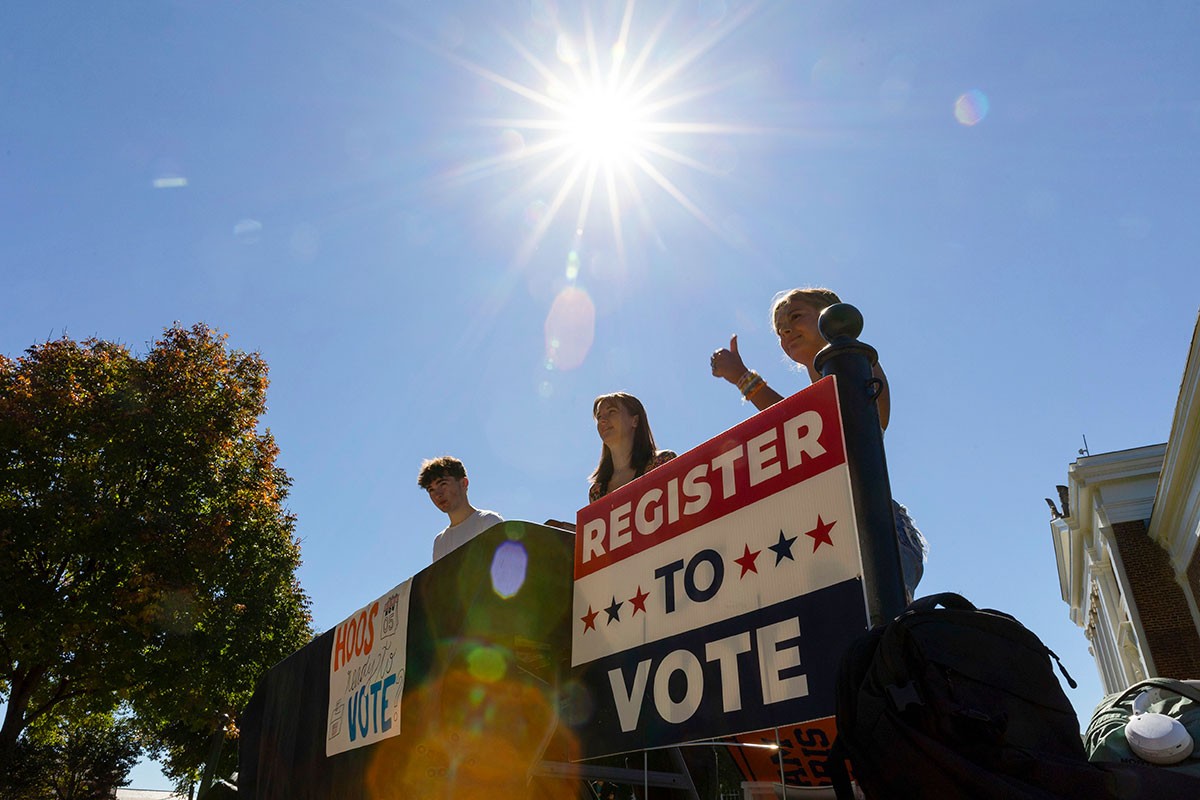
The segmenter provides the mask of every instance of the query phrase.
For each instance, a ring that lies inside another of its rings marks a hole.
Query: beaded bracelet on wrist
[[[762,380],[760,375],[753,370],[747,370],[738,380],[736,385],[739,391],[743,394],[758,381]]]
[[[759,374],[751,370],[752,371],[748,371],[749,378],[739,382],[739,389],[743,396],[744,400],[751,400],[766,384]]]
[[[752,401],[755,395],[756,395],[767,386],[765,381],[760,379],[757,383],[744,394],[744,399],[747,401]]]

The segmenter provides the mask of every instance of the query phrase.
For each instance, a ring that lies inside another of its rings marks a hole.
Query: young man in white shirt
[[[444,456],[422,462],[417,484],[427,491],[432,502],[441,511],[447,514],[450,525],[435,536],[432,561],[436,561],[504,519],[492,511],[475,509],[468,501],[467,492],[469,483],[464,466],[460,460],[450,456]]]

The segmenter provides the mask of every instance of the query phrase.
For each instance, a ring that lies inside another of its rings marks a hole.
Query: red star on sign
[[[584,622],[584,634],[590,629],[595,631],[595,621],[599,611],[593,611],[590,605],[589,606],[588,613],[579,619]]]
[[[828,544],[833,547],[833,544],[829,534],[836,522],[824,523],[820,515],[818,515],[816,526],[813,530],[807,531],[804,534],[813,538],[813,551],[814,553],[821,544]]]
[[[757,572],[755,561],[761,550],[751,552],[746,543],[743,555],[734,560],[741,568],[739,579],[749,572]]]
[[[639,585],[637,594],[629,600],[633,607],[633,611],[631,616],[635,616],[639,610],[645,613],[645,602],[649,595],[643,591]]]

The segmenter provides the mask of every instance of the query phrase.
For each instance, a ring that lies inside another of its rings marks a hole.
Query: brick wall
[[[1176,581],[1168,553],[1157,543],[1149,539],[1143,521],[1113,524],[1114,538],[1130,584],[1132,612],[1139,617],[1146,640],[1142,646],[1148,650],[1160,676],[1184,679],[1200,678],[1200,634],[1193,621],[1182,590]]]
[[[1200,548],[1194,554],[1192,560],[1188,566],[1186,573],[1193,597],[1200,601]]]

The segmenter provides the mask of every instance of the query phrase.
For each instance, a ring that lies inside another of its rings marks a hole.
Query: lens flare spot
[[[571,251],[568,256],[566,270],[566,278],[571,281],[577,280],[580,270],[580,259],[578,255],[575,251]]]
[[[954,116],[959,123],[965,126],[975,126],[988,115],[990,108],[990,102],[986,94],[977,89],[973,89],[958,97],[955,103]]]
[[[237,240],[245,244],[253,244],[258,242],[262,231],[263,226],[261,222],[250,218],[246,218],[241,220],[234,225],[233,232]]]
[[[484,646],[480,646],[471,651],[467,658],[468,669],[472,677],[484,683],[494,683],[504,677],[506,666],[504,655],[497,649]],[[481,687],[472,687],[472,703],[478,705],[483,699],[482,693],[478,695],[479,700],[475,699],[476,691],[482,692]]]
[[[182,188],[187,187],[188,183],[187,178],[182,176],[167,176],[154,179],[152,183],[153,187],[157,189],[163,189]]]
[[[457,665],[423,684],[412,687],[404,699],[406,718],[403,739],[409,743],[404,756],[398,757],[395,747],[363,748],[365,772],[362,796],[382,800],[386,798],[515,798],[528,796],[525,768],[514,769],[514,765],[529,765],[541,758],[561,762],[577,760],[580,751],[577,739],[570,732],[555,736],[547,745],[544,732],[554,724],[556,702],[552,702],[548,685],[513,669],[502,679],[485,684],[470,669]]]
[[[493,591],[499,596],[506,599],[511,598],[519,592],[525,581],[528,557],[524,546],[518,542],[510,541],[501,544],[494,553],[490,571]]]
[[[560,291],[553,302],[544,327],[547,360],[557,370],[572,370],[583,364],[593,344],[595,328],[595,307],[587,291],[571,285]]]
[[[549,381],[542,381],[538,387],[538,396],[544,399],[549,399],[554,393],[554,385]]]
[[[565,64],[572,66],[577,65],[580,61],[579,51],[572,39],[568,36],[564,34],[560,34],[557,39],[556,44],[556,53],[559,59]]]
[[[588,689],[578,681],[571,680],[561,687],[560,715],[564,723],[571,727],[578,727],[591,719],[594,711],[594,702]]]

